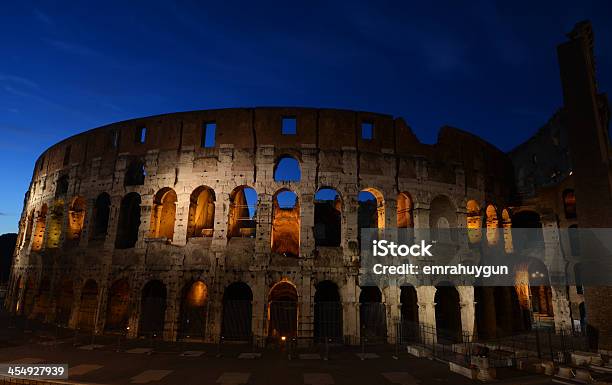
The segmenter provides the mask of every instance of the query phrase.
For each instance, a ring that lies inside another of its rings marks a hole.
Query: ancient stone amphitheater
[[[11,311],[32,318],[98,333],[125,333],[128,338],[162,338],[166,340],[247,341],[259,344],[292,337],[304,344],[324,340],[340,343],[390,342],[409,337],[417,324],[446,332],[436,336],[455,339],[528,329],[534,311],[551,320],[558,329],[571,324],[566,293],[545,286],[529,287],[529,268],[517,273],[516,287],[478,288],[471,286],[442,286],[437,283],[407,285],[359,286],[360,263],[359,228],[409,228],[426,240],[437,227],[479,229],[461,242],[460,252],[478,260],[482,248],[473,245],[497,245],[512,253],[510,230],[513,220],[547,225],[547,218],[514,204],[514,167],[508,155],[477,137],[452,127],[442,127],[436,144],[421,144],[403,119],[375,113],[328,109],[296,108],[243,108],[174,113],[114,123],[79,134],[52,146],[38,158],[25,202],[7,304]],[[483,227],[500,231],[479,231]]]

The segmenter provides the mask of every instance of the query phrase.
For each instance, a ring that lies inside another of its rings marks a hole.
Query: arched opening
[[[580,323],[581,331],[586,331],[586,310],[584,302],[581,302],[579,305],[579,309]]]
[[[533,211],[527,210],[523,210],[513,215],[512,220],[512,235],[514,247],[514,250],[518,252],[533,248],[542,248],[544,245],[542,230],[542,226],[539,214]]]
[[[327,280],[317,283],[314,299],[314,337],[316,342],[330,342],[341,343],[343,340],[343,327],[342,304],[337,285],[331,281]]]
[[[14,283],[11,293],[12,293],[11,297],[11,301],[9,311],[14,314],[18,314],[21,309],[21,305],[19,299],[22,293],[23,288],[23,281],[21,276],[19,276]]]
[[[531,257],[529,264],[528,272],[529,274],[529,289],[531,300],[531,305],[535,320],[541,325],[545,326],[552,323],[552,318],[554,315],[553,310],[552,293],[547,266],[540,260]]]
[[[475,200],[469,200],[466,205],[467,211],[467,222],[468,238],[470,243],[475,244],[479,243],[481,240],[481,233],[482,235],[481,226],[482,222],[480,212],[480,207]]]
[[[119,249],[133,248],[138,240],[138,235],[140,223],[140,209],[141,199],[138,193],[133,192],[125,195],[121,202],[116,236],[115,247]]]
[[[150,280],[144,287],[142,291],[141,308],[139,323],[139,335],[154,338],[163,337],[166,308],[166,300],[167,292],[166,287],[160,280]]]
[[[447,196],[439,195],[432,200],[430,206],[430,214],[429,223],[431,231],[431,236],[432,240],[436,240],[442,242],[448,242],[455,241],[455,236],[453,229],[457,229],[457,216],[455,207]]]
[[[73,281],[69,278],[64,278],[61,283],[57,292],[56,305],[56,321],[59,325],[64,326],[68,326],[72,312],[72,308],[74,300]]]
[[[46,247],[51,249],[59,247],[61,237],[62,227],[64,211],[64,200],[56,200],[53,205],[50,212],[50,218],[47,227],[46,243]]]
[[[272,252],[282,254],[286,256],[295,257],[299,256],[300,238],[300,206],[298,198],[294,192],[284,189],[277,191],[273,198],[273,213],[271,245]]]
[[[283,155],[278,158],[276,164],[274,168],[274,172],[273,176],[275,181],[280,182],[299,182],[301,179],[301,172],[299,162],[296,158],[288,155]]]
[[[55,197],[58,197],[66,195],[68,191],[69,187],[69,179],[68,175],[61,175],[57,180],[56,184]]]
[[[372,228],[383,229],[385,228],[385,204],[382,193],[375,189],[371,188],[367,188],[359,192],[358,197],[358,230],[359,228],[358,238],[360,239],[362,229]]]
[[[568,219],[576,219],[576,199],[575,194],[573,189],[567,189],[563,191],[563,199],[565,218]]]
[[[69,208],[68,215],[68,231],[67,238],[68,244],[74,244],[78,243],[81,237],[83,228],[86,210],[86,203],[84,198],[78,196],[73,199]]]
[[[26,282],[23,298],[23,316],[29,317],[33,313],[35,302],[35,298],[36,294],[34,281],[32,277],[29,277]]]
[[[36,297],[34,307],[33,313],[33,318],[44,320],[46,315],[49,311],[49,307],[51,299],[50,285],[50,281],[48,276],[43,276],[40,282],[38,289],[38,293]]]
[[[97,316],[98,298],[98,285],[94,280],[90,279],[85,284],[82,290],[78,316],[78,328],[82,330],[88,330],[86,331],[94,330]]]
[[[224,339],[230,341],[250,341],[252,334],[252,302],[253,296],[250,288],[245,282],[234,282],[225,289],[223,297],[223,312],[221,334]]]
[[[497,245],[499,238],[499,233],[498,224],[499,224],[496,207],[492,205],[488,205],[486,211],[486,227],[487,231],[486,233],[487,243],[490,245]]]
[[[27,217],[26,223],[26,227],[24,231],[24,237],[21,246],[27,246],[29,243],[32,237],[33,228],[34,224],[34,212],[30,212],[28,216]]]
[[[400,243],[408,244],[413,242],[414,238],[413,202],[411,196],[406,192],[400,192],[397,197],[397,217],[398,237]]]
[[[578,256],[581,254],[580,239],[580,234],[578,229],[578,225],[573,224],[575,225],[570,225],[567,231],[568,231],[568,235],[571,255],[574,256]]]
[[[126,170],[124,178],[124,185],[129,186],[144,185],[144,182],[146,174],[145,169],[145,162],[139,159],[133,159],[129,164]]]
[[[298,308],[298,294],[294,285],[286,281],[281,281],[274,285],[269,294],[268,299],[268,337],[274,340],[282,339],[282,337],[290,338],[297,336]]]
[[[130,289],[128,279],[119,279],[114,282],[110,288],[107,307],[106,316],[105,330],[115,332],[122,331],[126,331],[127,329],[129,317],[129,311]]]
[[[44,203],[38,213],[36,221],[36,228],[34,234],[34,238],[31,247],[32,251],[40,251],[42,248],[43,242],[46,226],[46,219],[48,208],[49,207]]]
[[[170,241],[173,239],[176,210],[177,195],[173,189],[169,188],[163,188],[156,193],[154,197],[151,213],[151,222],[149,235],[151,238],[164,239]]]
[[[233,190],[230,196],[230,202],[228,224],[228,237],[242,237],[251,238],[255,237],[256,231],[256,211],[258,198],[256,192],[253,188],[246,186],[239,186]]]
[[[212,237],[214,228],[215,204],[215,194],[213,190],[206,186],[200,186],[193,191],[190,197],[189,215],[188,219],[187,238],[206,237]]]
[[[504,249],[506,253],[512,253],[514,250],[512,235],[512,220],[507,208],[502,211],[502,223],[503,229],[504,245]]]
[[[411,285],[404,285],[400,287],[400,307],[401,326],[400,333],[401,331],[400,339],[401,343],[405,343],[418,340],[419,334],[419,327],[418,306],[417,293],[415,287]]]
[[[182,296],[180,317],[179,330],[179,338],[193,338],[200,339],[205,337],[206,333],[208,311],[208,286],[202,281],[198,280],[189,283],[184,287]]]
[[[576,289],[576,293],[579,294],[584,294],[584,288],[582,282],[582,268],[580,263],[576,263],[574,266],[574,282]]]
[[[435,305],[435,312],[437,335],[437,342],[445,344],[462,342],[462,331],[459,294],[455,287],[448,283],[443,283],[436,286],[436,293],[434,299]]]
[[[342,206],[342,201],[339,194],[335,189],[327,188],[321,188],[316,193],[314,198],[314,228],[315,246],[332,247],[340,246],[341,236]]]
[[[92,228],[91,239],[102,239],[106,237],[110,214],[110,210],[111,202],[109,194],[103,191],[96,199],[93,210],[93,215]]]
[[[360,306],[360,323],[361,337],[365,343],[382,343],[386,342],[387,331],[386,322],[386,307],[382,300],[382,294],[379,288],[375,286],[363,286],[361,290],[359,298]]]

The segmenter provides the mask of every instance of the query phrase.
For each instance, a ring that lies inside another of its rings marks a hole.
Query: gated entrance
[[[110,290],[106,315],[106,320],[105,329],[108,331],[125,331],[128,325],[129,313],[128,309],[129,307],[129,284],[127,279],[119,279],[113,283]]]
[[[224,339],[230,341],[250,341],[252,334],[251,322],[252,316],[252,294],[251,290],[247,284],[242,282],[236,282],[229,285],[225,290],[223,298],[223,313],[221,334]]]
[[[316,342],[328,342],[341,343],[343,339],[342,322],[342,305],[339,294],[337,285],[330,281],[322,281],[317,285],[314,300],[314,337]]]
[[[94,330],[97,311],[98,299],[98,287],[96,282],[90,279],[85,284],[82,290],[80,305],[79,307],[78,328],[84,330]]]
[[[162,337],[164,328],[166,305],[166,296],[167,294],[165,285],[160,280],[152,280],[147,283],[142,290],[141,309],[139,324],[139,335],[151,337]]]
[[[298,305],[298,295],[295,287],[289,282],[284,281],[276,284],[270,292],[268,306],[268,337],[275,339],[286,337],[295,337],[297,333]]]
[[[362,343],[385,343],[387,335],[386,318],[386,308],[382,301],[382,294],[379,288],[375,286],[367,286],[361,288],[360,299],[360,326]]]
[[[203,281],[198,280],[194,282],[187,284],[183,291],[179,329],[178,333],[180,338],[192,338],[201,339],[205,337],[207,324],[208,293],[208,289],[206,285]]]
[[[65,278],[62,282],[57,293],[56,321],[59,325],[64,326],[68,326],[70,319],[72,309],[73,299],[73,283],[71,279]]]

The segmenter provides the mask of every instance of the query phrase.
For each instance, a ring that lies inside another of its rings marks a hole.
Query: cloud
[[[87,57],[94,58],[92,57],[99,58],[104,57],[104,54],[87,46],[66,41],[62,40],[50,39],[44,38],[43,41],[52,47],[56,49],[64,52],[70,54]]]
[[[0,82],[7,83],[12,83],[12,84],[25,86],[34,89],[38,89],[40,88],[38,84],[34,81],[28,78],[23,77],[15,75],[5,74],[0,74]]]
[[[47,25],[51,26],[55,25],[55,23],[51,17],[47,14],[43,12],[38,9],[34,9],[33,11],[34,15],[38,20]]]

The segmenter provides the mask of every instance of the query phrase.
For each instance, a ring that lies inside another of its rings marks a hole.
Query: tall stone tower
[[[593,51],[594,39],[590,22],[584,21],[577,24],[568,35],[569,40],[558,47],[558,52],[564,100],[563,116],[568,129],[570,154],[575,182],[576,205],[579,228],[612,228],[612,176],[610,170],[610,143],[608,134],[609,116],[609,108],[606,95],[598,92],[596,79],[595,62]],[[592,338],[591,343],[601,351],[612,351],[612,308],[609,303],[612,298],[612,287],[586,285],[585,290],[585,302],[587,314],[588,329]],[[597,272],[597,265],[606,266],[611,256],[596,243],[581,237],[581,248],[584,256],[598,256],[593,260],[589,260],[584,273]],[[584,276],[583,281],[588,282],[588,278]]]

